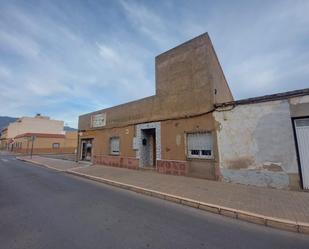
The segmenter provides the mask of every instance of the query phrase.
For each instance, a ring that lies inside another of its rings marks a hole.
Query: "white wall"
[[[224,180],[238,183],[279,188],[289,188],[291,175],[298,176],[298,168],[291,117],[290,106],[289,100],[279,100],[252,104],[238,105],[233,109],[228,111],[218,111],[214,112],[214,117],[218,125],[217,135],[219,152],[220,168],[221,174]],[[233,107],[229,106],[221,109],[230,109]]]
[[[300,117],[309,116],[309,95],[306,96],[296,97],[289,100],[290,104],[290,108],[292,117]]]

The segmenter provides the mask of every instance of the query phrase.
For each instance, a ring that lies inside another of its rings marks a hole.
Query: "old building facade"
[[[189,175],[204,178],[217,179],[218,155],[214,119],[212,113],[214,104],[234,100],[226,81],[209,37],[206,33],[156,57],[155,63],[156,73],[156,94],[146,98],[110,108],[79,116],[79,160],[91,160],[96,163],[127,168],[151,168],[163,173],[182,175]]]
[[[231,182],[276,188],[293,189],[298,189],[300,188],[309,189],[309,89],[303,89],[294,91],[219,104],[216,106],[216,110],[213,114],[216,121],[217,130],[216,128],[220,160],[219,165],[220,174],[223,180]]]
[[[67,131],[63,134],[38,133],[24,133],[19,135],[14,138],[14,142],[12,145],[11,151],[24,154],[31,154],[29,153],[38,154],[73,154],[76,152],[77,140],[77,131]]]
[[[309,156],[309,113],[309,89],[242,100],[234,101],[209,37],[206,33],[157,56],[155,60],[156,78],[156,94],[143,99],[79,116],[78,160],[87,160],[93,163],[133,169],[153,169],[160,173],[189,176],[259,186],[287,189],[309,188]]]
[[[0,132],[0,149],[3,150],[7,149],[8,147],[9,140],[8,137],[8,131],[7,127],[5,128],[3,128]]]

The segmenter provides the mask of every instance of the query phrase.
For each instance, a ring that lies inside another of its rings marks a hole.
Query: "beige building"
[[[33,153],[75,153],[77,144],[77,131],[64,131],[64,121],[50,119],[50,118],[39,114],[34,117],[23,117],[14,122],[9,124],[1,133],[1,145],[2,149],[6,149],[12,151],[22,153],[30,153],[32,148]],[[33,141],[33,149],[32,146],[32,139]]]
[[[218,152],[215,132],[216,124],[212,115],[214,104],[234,100],[227,83],[208,34],[203,34],[156,57],[155,61],[156,75],[156,94],[146,98],[110,108],[83,115],[79,117],[80,138],[79,143],[79,160],[91,160],[96,163],[114,166],[132,168],[150,168],[162,173],[193,176],[210,179],[218,179]]]
[[[12,146],[12,151],[19,153],[26,154],[31,154],[31,150],[33,154],[65,154],[69,153],[70,154],[75,153],[76,148],[77,144],[77,131],[68,131],[63,134],[59,134],[37,133],[26,133],[19,135],[14,138],[14,142]]]
[[[79,118],[78,159],[91,161],[98,164],[135,169],[153,169],[160,173],[189,176],[259,186],[287,189],[309,188],[309,89],[302,90],[242,100],[234,100],[209,37],[206,33],[161,54],[155,58],[156,80],[156,94],[136,101],[82,115]]]
[[[34,117],[23,117],[14,122],[9,124],[7,128],[7,134],[8,138],[13,138],[21,134],[30,133],[39,133],[60,134],[64,134],[64,130],[63,129],[64,125],[64,121],[50,119],[49,117],[38,114]]]
[[[8,148],[8,146],[9,142],[7,132],[8,130],[9,129],[5,128],[1,130],[0,133],[0,150],[3,150]]]

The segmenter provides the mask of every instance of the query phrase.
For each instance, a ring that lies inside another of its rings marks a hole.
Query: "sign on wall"
[[[133,145],[132,143],[133,147],[133,150],[138,150],[138,141],[137,137],[133,137]]]
[[[91,118],[91,127],[93,128],[102,127],[106,125],[106,113],[102,113],[100,114],[92,115]]]

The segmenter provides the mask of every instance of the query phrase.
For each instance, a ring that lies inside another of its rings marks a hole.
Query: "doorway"
[[[139,160],[139,167],[146,168],[155,169],[157,165],[157,160],[161,160],[161,126],[160,122],[154,122],[150,123],[137,124],[136,128],[136,156]]]
[[[142,165],[140,166],[147,168],[155,168],[156,166],[156,132],[154,128],[149,128],[151,129],[142,129],[141,132],[142,145],[141,150],[141,155]]]
[[[294,119],[294,124],[296,136],[297,146],[298,157],[300,169],[300,175],[302,179],[302,182],[303,188],[309,190],[309,117],[307,118],[300,118]]]
[[[92,143],[93,139],[82,139],[81,142],[81,158],[79,158],[83,161],[91,161],[92,157]]]

